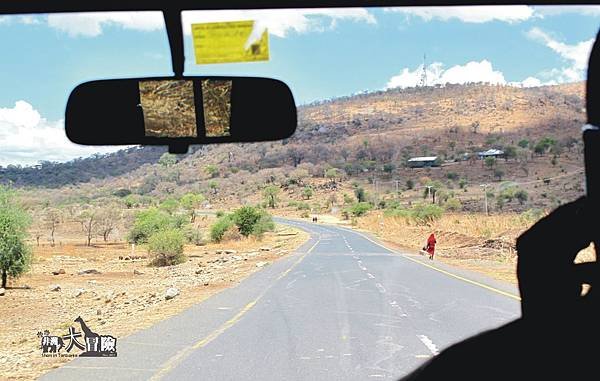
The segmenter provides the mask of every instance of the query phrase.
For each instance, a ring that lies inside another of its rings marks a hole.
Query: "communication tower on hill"
[[[423,87],[427,86],[427,82],[426,63],[426,55],[424,54],[423,58],[423,62],[422,69],[417,87]]]

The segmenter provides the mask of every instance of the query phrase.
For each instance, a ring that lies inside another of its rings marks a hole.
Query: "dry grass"
[[[519,235],[530,227],[536,221],[528,220],[517,214],[503,214],[487,216],[483,214],[445,214],[438,220],[428,225],[418,225],[406,219],[397,217],[384,217],[380,212],[374,212],[358,220],[356,226],[361,229],[375,233],[380,238],[393,246],[414,252],[419,252],[430,233],[435,233],[438,243],[436,247],[436,258],[442,261],[456,266],[483,273],[493,278],[516,284],[516,259],[515,240]],[[594,248],[590,246],[579,253],[575,262],[587,262],[595,260]]]

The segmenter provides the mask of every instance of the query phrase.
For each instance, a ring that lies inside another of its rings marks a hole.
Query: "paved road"
[[[312,238],[295,253],[268,266],[235,287],[222,292],[172,318],[118,341],[118,358],[78,358],[67,365],[44,375],[43,380],[241,380],[344,380],[397,379],[452,343],[486,329],[498,326],[519,316],[519,303],[512,295],[518,295],[515,288],[435,263],[435,270],[424,257],[394,253],[357,232],[332,226],[287,221],[310,232]]]

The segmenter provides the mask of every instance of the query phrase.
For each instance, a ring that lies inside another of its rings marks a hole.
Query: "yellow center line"
[[[470,279],[457,275],[434,266],[427,264],[403,254],[396,251],[388,247],[381,243],[375,241],[366,235],[358,231],[351,229],[341,227],[337,227],[343,230],[349,231],[360,235],[371,242],[390,251],[394,253],[399,254],[404,258],[449,276],[460,280],[483,288],[488,290],[508,297],[520,301],[521,299],[520,297],[508,292],[503,291],[498,289]]]
[[[238,322],[250,310],[251,310],[273,285],[272,283],[255,299],[242,308],[238,313],[204,338],[191,345],[184,348],[169,359],[161,369],[150,378],[151,381],[161,380],[165,375],[171,371],[186,358],[190,355],[192,351],[204,347]],[[318,238],[314,245],[286,270],[275,279],[280,280],[301,262],[317,245],[320,241]]]

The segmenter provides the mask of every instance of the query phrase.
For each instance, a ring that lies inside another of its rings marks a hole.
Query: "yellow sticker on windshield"
[[[235,22],[220,22],[192,24],[192,32],[196,61],[197,64],[206,64],[263,61],[269,60],[269,45],[267,28],[258,26],[254,21],[237,21]]]

